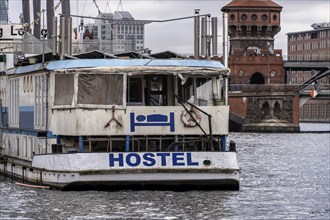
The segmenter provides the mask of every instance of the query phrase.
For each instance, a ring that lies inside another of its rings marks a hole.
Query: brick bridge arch
[[[283,104],[281,100],[266,100],[268,101],[263,101],[261,106],[260,107],[261,117],[264,119],[280,119],[281,117],[281,112],[282,106]]]

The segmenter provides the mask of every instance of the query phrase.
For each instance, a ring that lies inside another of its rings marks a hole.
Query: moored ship
[[[18,178],[22,181],[62,189],[94,188],[119,189],[129,188],[138,189],[221,189],[239,190],[239,169],[236,150],[229,147],[227,142],[229,117],[228,94],[228,78],[230,70],[217,61],[182,59],[178,60],[168,59],[77,59],[75,60],[59,60],[16,67],[6,71],[0,78],[2,120],[1,135],[2,146],[0,168],[1,173]]]

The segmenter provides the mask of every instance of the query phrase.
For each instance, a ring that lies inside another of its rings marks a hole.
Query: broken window
[[[54,105],[71,105],[72,103],[74,92],[74,75],[72,74],[56,74],[55,77],[55,94]]]
[[[80,74],[78,77],[78,85],[77,104],[85,104],[106,105],[123,105],[123,75],[96,74]]]

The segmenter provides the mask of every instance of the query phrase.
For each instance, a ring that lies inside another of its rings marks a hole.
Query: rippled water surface
[[[317,134],[313,133],[293,134],[263,134],[231,133],[229,139],[236,141],[241,169],[241,191],[193,191],[183,192],[161,191],[130,191],[108,192],[93,191],[79,192],[67,192],[26,188],[14,185],[11,181],[0,176],[0,219],[319,219],[323,220],[330,219],[330,133]]]

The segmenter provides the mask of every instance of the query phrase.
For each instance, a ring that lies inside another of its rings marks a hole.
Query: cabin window
[[[225,93],[226,91],[223,85],[225,80],[221,77],[218,78],[214,77],[210,78],[200,77],[194,77],[190,78],[181,78],[178,85],[178,94],[180,98],[196,105],[202,106],[209,105],[219,105],[225,103]]]
[[[33,79],[31,75],[29,78],[29,88],[30,92],[33,92]]]
[[[4,77],[0,78],[0,99],[1,99],[3,103],[2,102],[3,106],[5,103],[4,103],[6,99],[5,100],[6,94],[6,82]]]
[[[35,95],[34,120],[34,124],[35,128],[42,129],[40,128],[44,129],[46,126],[46,100],[47,80],[46,75],[41,74],[35,76]]]
[[[96,74],[80,74],[78,78],[78,85],[77,104],[85,104],[106,105],[123,105],[123,75]]]
[[[167,76],[159,75],[149,75],[151,76],[147,76],[147,85],[145,91],[145,104],[148,106],[166,106],[167,104]]]
[[[29,137],[29,144],[30,154],[30,158],[33,158],[35,151],[33,143],[33,138],[31,137]]]
[[[74,75],[72,74],[56,74],[55,77],[55,94],[54,105],[71,105],[72,103],[74,92]]]
[[[9,126],[14,127],[18,127],[19,125],[19,79],[11,79],[9,82],[10,98],[9,99]]]
[[[23,79],[23,87],[24,93],[32,92],[33,88],[32,90],[32,76],[24,76]]]
[[[17,146],[16,151],[16,156],[19,157],[20,155],[20,144],[19,137],[17,137],[16,140],[16,148]]]
[[[23,78],[23,90],[25,94],[27,91],[27,85],[26,87],[27,82],[25,81],[27,81],[27,77],[25,75]]]
[[[128,103],[133,104],[142,104],[143,102],[143,89],[144,87],[143,82],[143,78],[139,77],[130,77],[129,79],[128,77],[127,95],[128,93],[127,101]]]
[[[9,138],[7,138],[7,144],[8,148],[7,152],[10,156],[11,152],[11,146]]]
[[[28,144],[27,137],[22,138],[24,139],[24,143],[23,147],[24,157],[27,158],[28,156],[28,149],[29,151]]]
[[[196,81],[196,97],[198,101],[199,102],[194,104],[201,105],[207,105],[209,102],[213,97],[213,84],[211,79],[203,78],[197,78]]]

